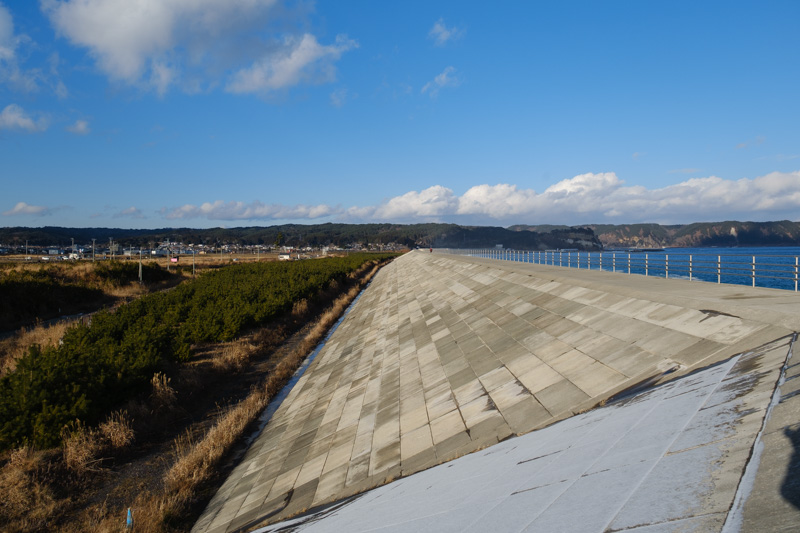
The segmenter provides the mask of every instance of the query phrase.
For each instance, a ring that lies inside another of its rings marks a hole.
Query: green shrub
[[[90,326],[80,325],[68,330],[59,346],[44,349],[34,346],[17,364],[16,370],[0,380],[0,449],[28,443],[40,446],[54,446],[59,440],[62,428],[76,419],[92,424],[131,397],[146,390],[154,373],[164,370],[168,363],[186,361],[190,356],[192,343],[229,341],[247,329],[270,321],[291,310],[295,300],[311,300],[334,281],[341,282],[349,274],[370,260],[385,259],[391,256],[359,254],[343,258],[333,258],[311,261],[238,264],[207,273],[170,291],[147,295],[120,307],[114,312],[102,311],[93,316]],[[112,265],[106,272],[127,272],[126,268]]]

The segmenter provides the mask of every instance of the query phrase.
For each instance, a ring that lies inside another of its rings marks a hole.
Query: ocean
[[[686,279],[706,282],[735,284],[797,291],[800,265],[800,247],[738,247],[734,248],[669,248],[662,251],[633,252],[608,250],[603,252],[552,251],[544,252],[516,252],[509,250],[476,251],[469,255],[484,256],[488,255],[501,259],[548,264],[576,268],[590,268],[594,270],[612,271],[642,275]]]

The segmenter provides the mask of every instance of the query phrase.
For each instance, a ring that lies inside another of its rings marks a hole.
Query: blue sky
[[[234,0],[0,0],[0,225],[149,228],[269,225],[290,222],[451,222],[480,225],[622,223],[800,219],[800,47],[796,34],[800,2],[421,2]]]

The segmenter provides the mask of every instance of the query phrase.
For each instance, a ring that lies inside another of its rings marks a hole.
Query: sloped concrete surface
[[[788,351],[789,339],[781,339],[752,352],[539,430],[400,480],[351,499],[329,509],[259,530],[264,533],[281,531],[328,532],[338,531],[463,532],[505,531],[510,532],[722,531],[744,470]]]
[[[737,522],[741,524],[742,530],[756,532],[760,531],[785,532],[800,530],[800,358],[797,354],[797,341],[795,340],[794,352],[787,361],[785,372],[773,401],[772,410],[756,450],[758,462],[754,480],[748,491]]]
[[[383,269],[297,384],[200,518],[193,531],[214,533],[246,530],[358,493],[399,476],[405,476],[580,413],[634,385],[675,376],[782,338],[799,329],[798,296],[776,291],[564,269],[415,252],[404,256]]]

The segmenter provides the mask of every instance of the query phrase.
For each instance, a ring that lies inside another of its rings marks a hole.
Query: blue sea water
[[[516,252],[509,250],[494,250],[471,254],[483,256],[489,255],[500,259],[539,263],[576,268],[583,268],[651,276],[687,279],[706,282],[736,284],[796,291],[798,287],[800,256],[800,247],[738,247],[734,248],[669,248],[662,251],[634,252],[621,251],[587,252],[565,251],[531,252]]]

